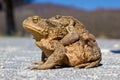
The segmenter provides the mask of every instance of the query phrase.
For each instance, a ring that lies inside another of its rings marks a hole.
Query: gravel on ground
[[[36,61],[40,61],[41,51],[34,43],[35,42],[32,38],[28,38],[10,37],[0,37],[0,80],[120,80],[120,53],[114,53],[110,51],[113,50],[120,50],[120,40],[114,39],[107,39],[105,40],[101,39],[97,39],[97,41],[101,49],[102,53],[102,58],[101,65],[98,67],[87,69],[77,69],[70,67],[57,69],[39,70],[31,70],[27,69],[27,67],[33,65],[31,62]]]

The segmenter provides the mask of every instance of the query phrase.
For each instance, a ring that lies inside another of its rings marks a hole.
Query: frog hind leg
[[[98,66],[100,61],[102,60],[100,59],[97,60],[93,62],[86,63],[77,65],[77,66],[74,67],[76,68],[87,68],[85,69],[96,67]]]
[[[54,52],[52,52],[54,53],[50,55],[45,63],[41,65],[30,67],[27,68],[32,69],[36,69],[41,70],[54,68],[56,65],[63,65],[64,64],[63,61],[64,63],[67,58],[66,53],[65,55],[65,50],[64,46],[58,46],[60,47],[56,48]]]
[[[41,65],[45,63],[42,61],[34,61],[36,62],[32,62],[32,64],[39,65]]]

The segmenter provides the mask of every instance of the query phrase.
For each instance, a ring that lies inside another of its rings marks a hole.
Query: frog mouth
[[[36,27],[35,26],[33,27],[29,25],[23,24],[23,26],[27,31],[31,33],[35,33],[39,34],[39,29]]]
[[[43,34],[40,34],[40,32],[38,28],[39,27],[33,26],[31,26],[23,23],[23,26],[25,29],[26,30],[30,33],[32,34],[33,38],[37,41],[41,40],[41,35]]]

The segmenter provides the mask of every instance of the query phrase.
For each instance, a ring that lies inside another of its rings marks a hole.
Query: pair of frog
[[[37,69],[41,70],[54,68],[56,66],[67,66],[79,68],[90,68],[98,66],[101,60],[101,52],[99,47],[98,46],[94,36],[90,33],[88,31],[81,22],[74,18],[70,16],[65,16],[57,15],[48,19],[44,19],[39,17],[40,16],[35,16],[29,17],[23,21],[23,26],[27,31],[31,33],[36,41],[36,45],[43,51],[42,54],[42,61],[36,62],[33,63],[38,65],[36,66],[27,67],[30,69]]]

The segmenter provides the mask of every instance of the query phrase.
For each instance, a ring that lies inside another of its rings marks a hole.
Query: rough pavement
[[[41,52],[38,47],[34,44],[34,40],[31,38],[24,38],[8,37],[1,37],[0,40],[0,80],[120,80],[120,53],[113,53],[109,51],[111,50],[115,50],[120,49],[120,40],[101,40],[99,39],[97,40],[102,51],[102,59],[101,64],[99,67],[88,69],[83,69],[65,68],[58,69],[40,70],[31,70],[27,69],[27,67],[32,65],[31,62],[34,61],[38,61],[40,60]]]

